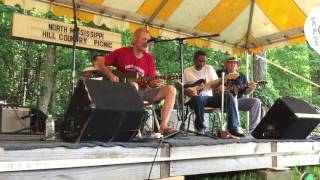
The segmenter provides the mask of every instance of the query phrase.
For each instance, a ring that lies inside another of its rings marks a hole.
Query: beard
[[[147,43],[143,43],[142,46],[143,48],[147,48],[148,46],[148,44]]]

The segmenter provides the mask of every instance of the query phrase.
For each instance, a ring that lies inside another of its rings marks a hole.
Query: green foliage
[[[25,13],[29,15],[46,18],[63,22],[72,23],[72,20],[62,16],[55,16],[50,10],[46,13],[42,13],[35,9],[28,11],[23,10],[19,5],[12,7],[0,3],[0,30],[1,34],[0,39],[0,69],[1,73],[0,84],[0,100],[5,99],[9,102],[21,104],[25,84],[27,89],[26,96],[27,105],[33,106],[37,105],[37,96],[42,95],[45,90],[44,83],[44,71],[43,66],[47,61],[46,53],[48,45],[39,43],[18,40],[11,37],[12,13]],[[287,95],[300,97],[320,106],[320,99],[319,88],[314,88],[309,84],[304,82],[268,64],[268,83],[267,87],[256,90],[253,95],[261,99],[264,104],[270,107],[278,97]],[[319,84],[320,74],[320,55],[314,51],[306,44],[292,46],[279,49],[275,49],[268,51],[268,59],[289,69]],[[56,46],[56,57],[54,65],[50,69],[53,73],[55,78],[54,87],[55,91],[52,97],[52,101],[50,105],[49,112],[55,115],[64,113],[70,97],[72,66],[72,48],[61,46]],[[154,43],[150,49],[156,59],[157,69],[160,74],[180,73],[180,48],[178,41],[168,42]],[[184,68],[191,66],[193,63],[193,55],[195,51],[200,49],[204,51],[208,54],[208,64],[211,64],[216,70],[222,68],[223,61],[229,54],[225,52],[213,51],[212,49],[189,46],[183,43],[183,48]],[[100,51],[76,49],[76,79],[84,68],[90,65],[89,60],[93,55],[105,53]],[[110,29],[105,24],[101,25],[97,25],[92,22],[85,23],[78,20],[77,24],[120,33],[122,33],[122,46],[130,46],[132,34],[129,30]],[[240,71],[245,73],[245,66],[241,66]],[[40,72],[36,71],[40,66]]]
[[[254,171],[241,171],[237,172],[219,173],[212,174],[196,175],[190,176],[186,176],[185,179],[188,180],[249,180],[258,179],[257,173]]]
[[[316,180],[316,179],[320,179],[320,167],[318,166],[302,166],[298,167],[293,167],[292,170],[293,174],[293,178],[291,179],[296,180],[300,180],[302,175],[305,173],[311,173],[313,175],[313,179]]]
[[[255,97],[261,100],[262,104],[268,107],[271,107],[276,99],[279,97],[279,92],[278,90],[274,88],[274,83],[270,75],[268,74],[266,79],[268,83],[267,84],[265,87],[257,88],[253,93],[253,97]]]
[[[186,180],[248,180],[259,179],[258,174],[257,176],[257,171],[240,171],[236,172],[220,173],[210,174],[196,175],[190,176],[186,176]],[[313,179],[320,179],[320,167],[318,166],[302,166],[300,167],[293,167],[292,170],[292,180],[300,180],[302,175],[305,173],[310,173],[313,175]]]
[[[274,49],[270,50],[268,54],[268,58],[273,62],[282,66],[310,80],[310,69],[309,62],[308,47],[304,44],[299,44],[301,45],[289,46],[282,48]],[[273,80],[275,88],[279,90],[279,96],[294,96],[306,99],[312,95],[312,91],[311,87],[308,83],[304,82],[300,79],[286,72],[281,71],[273,66],[268,66],[268,72]]]

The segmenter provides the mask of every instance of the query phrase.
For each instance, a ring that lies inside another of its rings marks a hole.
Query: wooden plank
[[[318,142],[278,142],[277,152],[298,152],[309,151],[313,151],[320,150],[320,142],[316,141]]]
[[[237,143],[229,144],[207,145],[196,146],[180,147],[172,147],[170,152],[171,156],[175,158],[176,159],[192,159],[212,157],[223,157],[234,156],[249,155],[266,154],[270,154],[271,152],[271,143],[261,143],[249,142],[247,143]]]
[[[320,164],[320,142],[278,142],[278,146],[277,150],[278,154],[277,160],[278,158],[278,167],[299,166],[312,165],[316,165]]]
[[[78,149],[69,149],[61,147],[55,148],[47,148],[28,150],[15,150],[11,151],[0,149],[0,179],[7,179],[2,177],[9,177],[19,179],[19,174],[26,174],[33,178],[42,177],[42,172],[49,172],[43,175],[54,180],[57,174],[63,177],[78,179],[77,171],[81,170],[88,171],[89,175],[86,176],[79,172],[80,174],[88,179],[95,177],[95,173],[101,174],[104,179],[114,178],[119,179],[125,178],[130,179],[146,179],[156,152],[156,147],[145,147],[131,148],[118,146],[112,147],[98,147],[85,147]],[[320,154],[320,142],[276,142],[276,148],[271,146],[272,142],[264,142],[262,143],[252,142],[246,143],[239,143],[212,145],[186,146],[178,147],[165,144],[159,150],[151,175],[155,178],[163,178],[173,176],[223,172],[267,168],[272,167],[272,158],[276,158],[278,166],[314,165],[319,164]],[[129,176],[124,174],[128,170]],[[55,172],[58,174],[51,173]]]
[[[164,161],[160,163],[160,178],[166,178],[170,176],[170,162],[168,161]],[[161,157],[170,157],[170,148],[169,144],[166,144],[161,150]]]
[[[276,154],[275,156],[274,154],[272,157],[272,167],[278,167],[277,158]],[[277,152],[277,143],[276,142],[272,142],[271,145],[271,152],[273,153]]]
[[[70,168],[79,167],[101,166],[106,165],[129,164],[135,163],[152,162],[154,158],[156,152],[156,148],[142,148],[144,147],[136,148],[126,148],[117,146],[115,147],[96,147],[92,148],[86,147],[78,149],[54,148],[50,149],[46,148],[41,149],[25,150],[5,151],[4,149],[0,149],[0,172],[11,171],[33,170],[44,169]],[[158,158],[161,156],[158,154],[157,161],[168,161],[168,157]]]
[[[52,148],[46,148],[27,150],[10,150],[10,151],[0,148],[0,161],[8,161],[17,160],[22,161],[53,160],[57,160],[78,159],[101,159],[106,158],[111,159],[126,158],[130,158],[145,157],[150,158],[154,157],[155,151],[156,153],[156,148],[149,147],[145,147],[129,148],[117,146],[113,147],[105,147],[97,146],[95,147],[85,147],[77,149],[70,149],[62,147]]]
[[[13,180],[22,180],[20,179],[26,180],[43,179],[66,180],[86,180],[90,179],[99,180],[113,179],[120,180],[132,180],[147,179],[149,174],[150,166],[151,168],[151,163],[146,163],[142,164],[132,164],[122,165],[104,166],[92,167],[76,168],[64,169],[48,170],[28,171],[10,172],[6,172],[0,173],[0,179]],[[156,179],[160,178],[160,170],[159,172],[160,167],[159,163],[155,163],[150,177],[152,179]]]
[[[318,152],[318,155],[305,155],[287,156],[278,156],[278,167],[283,167],[298,166],[315,165],[319,165],[320,163],[320,156]]]
[[[171,163],[171,168],[170,175],[173,176],[187,175],[212,173],[223,172],[236,171],[252,169],[257,169],[268,168],[272,166],[271,158],[264,156],[255,156],[245,157],[226,157],[214,158],[200,159],[190,160],[176,161]]]

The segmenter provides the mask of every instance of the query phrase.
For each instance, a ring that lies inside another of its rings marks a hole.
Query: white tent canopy
[[[305,41],[303,30],[304,23],[307,16],[315,7],[320,6],[320,0],[76,0],[78,17],[83,21],[92,21],[98,25],[105,24],[109,27],[113,28],[126,29],[133,31],[138,27],[142,25],[148,26],[153,36],[163,38],[171,38],[198,35],[220,34],[220,36],[207,39],[200,39],[188,40],[187,43],[219,50],[228,51],[232,53],[238,53],[245,49],[255,52],[261,51],[271,47],[280,47]],[[72,4],[72,0],[4,0],[5,3],[11,5],[20,4],[23,8],[28,9],[36,8],[41,11],[46,12],[51,11],[56,15],[63,15],[73,18]]]

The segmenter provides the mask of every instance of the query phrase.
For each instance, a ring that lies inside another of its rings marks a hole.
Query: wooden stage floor
[[[96,179],[147,179],[153,163],[150,179],[154,179],[175,176],[235,171],[261,169],[275,167],[288,167],[293,166],[316,165],[320,164],[320,140],[260,140],[249,138],[244,138],[239,140],[231,139],[225,140],[182,134],[178,134],[174,137],[162,140],[164,141],[157,140],[141,142],[114,142],[110,143],[92,142],[75,144],[55,141],[53,142],[41,142],[37,136],[32,137],[28,136],[23,137],[20,135],[10,140],[0,135],[0,179],[35,179],[39,178],[52,179],[75,179],[79,180]],[[157,148],[158,152],[156,157]]]

